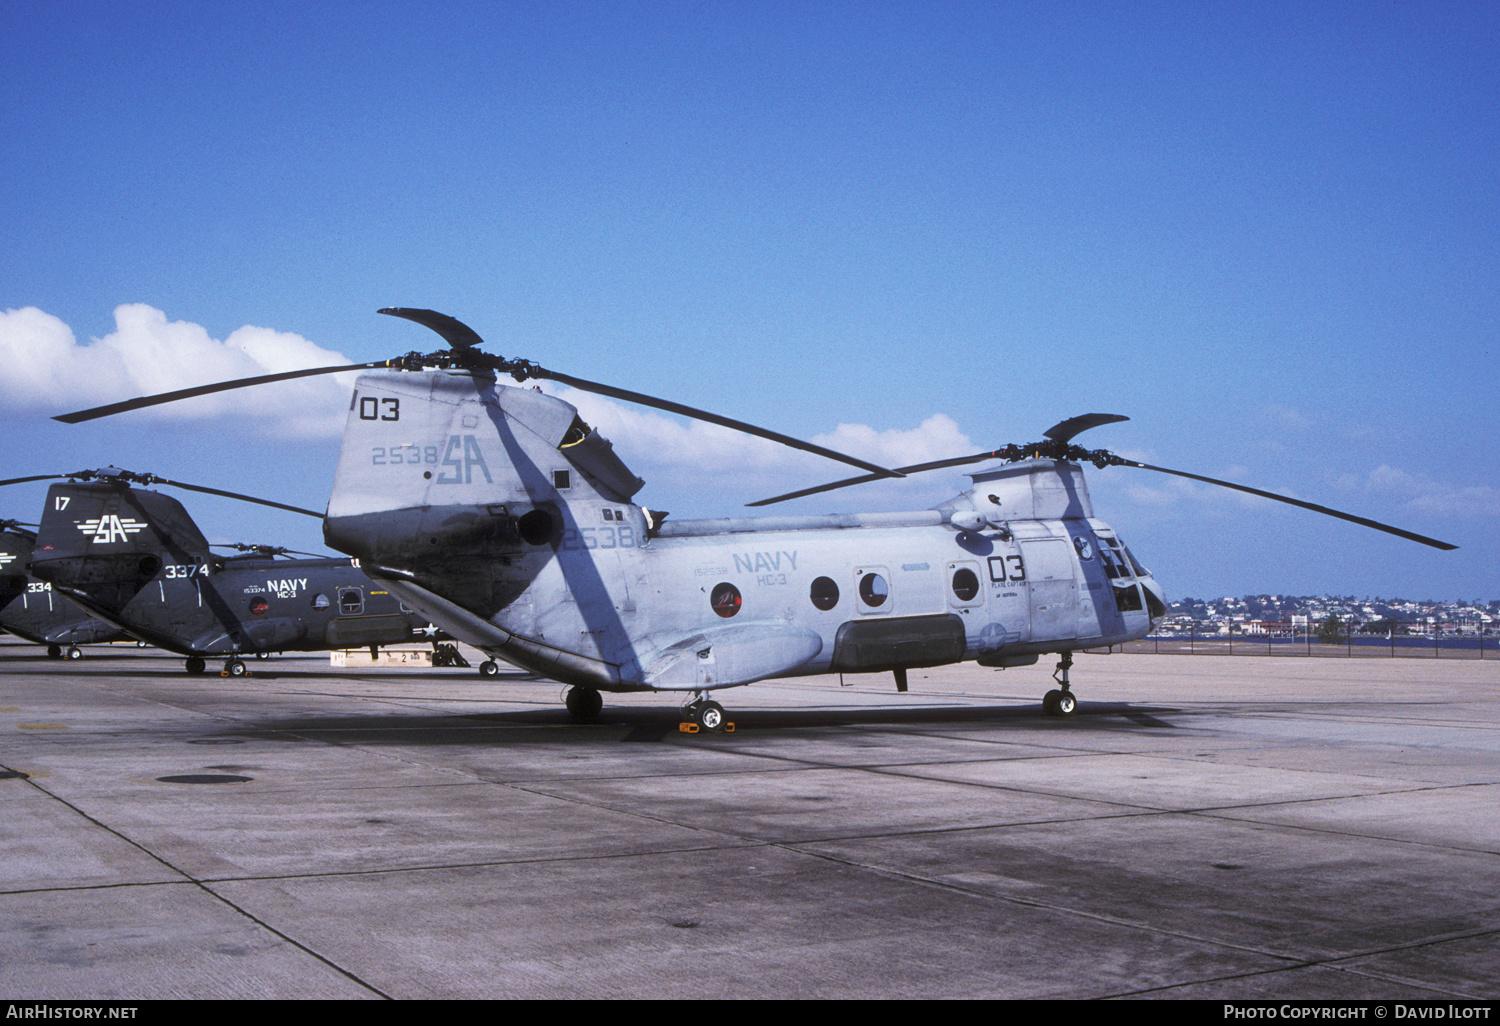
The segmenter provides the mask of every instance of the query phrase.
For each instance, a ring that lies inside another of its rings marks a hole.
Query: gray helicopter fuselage
[[[630,500],[641,484],[564,401],[471,371],[365,372],[356,386],[324,533],[329,545],[358,557],[365,571],[458,639],[553,679],[603,690],[710,690],[774,676],[887,671],[970,660],[997,667],[1035,662],[1040,653],[1109,645],[1144,636],[1165,606],[1159,587],[1093,512],[1079,466],[1038,459],[973,476],[973,488],[936,509],[915,512],[662,521]]]

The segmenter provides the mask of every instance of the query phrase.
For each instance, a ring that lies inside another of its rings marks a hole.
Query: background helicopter
[[[208,657],[223,657],[225,674],[239,676],[248,672],[242,655],[358,648],[436,639],[435,629],[364,575],[346,558],[276,559],[282,550],[251,546],[245,555],[217,557],[196,525],[175,498],[129,485],[163,483],[317,516],[314,512],[233,493],[110,468],[65,475],[70,481],[49,488],[30,567],[33,574],[98,617],[153,645],[184,655],[188,673],[202,673]]]
[[[82,658],[81,645],[126,640],[128,636],[117,627],[97,619],[52,589],[51,584],[28,574],[36,534],[14,520],[2,520],[0,524],[0,628],[33,643],[46,646],[48,657]]]
[[[454,348],[377,363],[268,375],[139,399],[56,418],[69,423],[184,397],[285,378],[359,369],[324,529],[328,545],[357,556],[365,570],[458,639],[571,686],[566,703],[576,717],[597,715],[601,691],[674,690],[691,694],[688,713],[702,729],[723,729],[725,713],[707,692],[770,677],[835,672],[892,672],[904,691],[907,670],[972,659],[996,667],[1034,663],[1042,653],[1058,653],[1057,688],[1043,699],[1047,713],[1067,716],[1077,707],[1067,679],[1073,651],[1142,638],[1166,608],[1162,589],[1107,524],[1095,518],[1080,463],[1132,466],[1229,487],[1324,513],[1439,548],[1454,546],[1346,513],[1220,480],[1152,466],[1071,444],[1078,432],[1124,418],[1096,413],[1061,422],[1041,441],[891,471],[688,407],[483,353],[476,333],[451,317],[426,310],[384,309],[435,330]],[[671,521],[630,501],[642,484],[568,403],[537,391],[498,384],[501,372],[520,382],[542,378],[732,426],[860,466],[867,475],[769,500],[875,479],[995,459],[1010,465],[974,475],[971,489],[932,509],[899,513]]]

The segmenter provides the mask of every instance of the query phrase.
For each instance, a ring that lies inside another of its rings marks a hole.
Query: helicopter
[[[54,418],[72,423],[220,390],[315,374],[358,370],[324,525],[326,544],[357,558],[364,571],[455,638],[568,687],[565,704],[577,720],[599,715],[603,692],[664,691],[684,694],[685,730],[722,731],[733,727],[711,692],[769,678],[824,674],[891,673],[898,691],[908,690],[908,670],[971,660],[996,669],[1034,664],[1046,653],[1059,657],[1043,711],[1064,718],[1078,708],[1069,677],[1074,652],[1139,640],[1167,610],[1165,592],[1110,525],[1095,517],[1082,467],[1130,466],[1198,480],[1288,503],[1445,550],[1455,546],[1365,518],[1233,483],[1150,465],[1072,443],[1079,433],[1126,417],[1089,413],[1061,421],[1036,442],[891,470],[702,410],[486,353],[476,332],[455,318],[430,310],[390,307],[380,311],[437,331],[451,348],[371,363],[273,374],[136,399]],[[877,479],[986,462],[1000,465],[972,473],[969,489],[928,510],[875,513],[676,520],[632,502],[643,483],[571,404],[521,383],[546,380],[736,428],[859,467],[864,474],[754,503],[762,505]]]
[[[362,648],[424,640],[440,641],[439,631],[362,573],[347,556],[283,559],[286,549],[238,544],[239,555],[218,557],[181,504],[172,497],[131,485],[165,484],[232,497],[318,517],[314,511],[114,468],[24,479],[68,478],[49,487],[29,570],[51,590],[64,595],[95,616],[141,640],[186,657],[183,665],[189,674],[203,674],[209,657],[223,657],[223,675],[237,677],[250,673],[243,656],[267,657],[271,652]]]
[[[53,590],[50,584],[28,574],[36,534],[15,520],[0,520],[0,628],[27,641],[46,647],[47,655],[52,658],[80,659],[83,655],[82,645],[128,640],[128,636],[116,627],[99,620]]]

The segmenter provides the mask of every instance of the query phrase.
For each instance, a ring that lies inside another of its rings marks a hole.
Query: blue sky
[[[334,382],[69,428],[46,417],[113,399],[271,368],[378,359],[437,343],[423,328],[373,312],[389,304],[440,309],[473,325],[495,351],[904,464],[1032,440],[1058,419],[1095,410],[1132,417],[1078,438],[1141,460],[1295,495],[1461,544],[1445,554],[1300,511],[1138,470],[1090,472],[1096,507],[1177,597],[1263,592],[1500,598],[1500,564],[1490,540],[1500,507],[1495,372],[1500,236],[1500,8],[1484,3],[1121,4],[641,3],[0,3],[4,15],[0,166],[0,423],[10,441],[0,477],[115,464],[320,509],[326,504],[347,386]],[[680,517],[734,515],[745,501],[845,474],[663,417],[581,401],[647,486],[639,500]],[[184,500],[213,539],[319,546],[317,524],[196,497]],[[800,501],[784,511],[930,507],[968,484],[958,472]],[[43,489],[25,485],[0,498],[0,516],[29,516]]]

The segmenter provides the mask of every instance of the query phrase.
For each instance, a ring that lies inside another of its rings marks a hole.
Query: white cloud
[[[623,404],[594,394],[564,387],[548,389],[577,408],[584,419],[617,445],[625,446],[658,464],[673,464],[694,468],[733,466],[741,470],[790,470],[838,474],[838,464],[752,435],[696,420],[680,421],[667,415]],[[879,432],[864,424],[841,424],[831,432],[805,440],[889,468],[968,454],[976,447],[948,416],[936,413],[911,430],[892,429]],[[775,425],[758,425],[775,431]]]
[[[169,322],[163,312],[144,304],[124,304],[114,311],[116,331],[81,346],[65,322],[34,307],[0,312],[0,359],[7,371],[0,379],[0,406],[9,411],[53,414],[215,382],[311,367],[345,365],[352,362],[339,353],[322,349],[298,335],[250,326],[239,328],[223,341],[213,339],[202,326],[183,321]],[[222,393],[133,412],[126,416],[179,420],[238,416],[277,434],[294,436],[337,435],[342,431],[352,375],[322,376]]]
[[[1286,433],[1293,434],[1301,434],[1310,430],[1315,426],[1313,420],[1298,410],[1288,406],[1279,404],[1273,404],[1265,407],[1262,412],[1266,422]]]
[[[734,430],[694,420],[684,420],[560,385],[545,388],[576,407],[582,418],[612,442],[626,463],[652,486],[674,490],[690,483],[719,482],[718,489],[747,493],[739,501],[768,496],[861,474],[862,470]],[[840,424],[832,431],[804,440],[888,468],[971,454],[977,447],[949,416],[935,413],[914,428],[879,431],[864,424]],[[820,501],[832,508],[906,508],[947,498],[940,473],[899,480],[876,482]],[[965,467],[947,473],[961,476]],[[776,431],[779,425],[758,425]]]
[[[891,429],[881,432],[862,424],[840,424],[833,432],[811,439],[817,444],[886,466],[905,466],[968,455],[974,452],[976,447],[951,418],[944,414],[934,414],[922,422],[917,428],[909,430]]]
[[[35,307],[0,312],[0,358],[8,372],[0,378],[0,408],[8,412],[49,415],[206,384],[298,369],[351,363],[344,355],[321,348],[299,335],[253,326],[240,327],[223,340],[213,339],[202,325],[168,319],[165,313],[146,304],[124,304],[114,311],[116,330],[82,345],[64,321]],[[857,469],[728,428],[669,415],[560,385],[547,388],[578,408],[586,421],[615,443],[631,468],[660,482],[722,480],[727,469],[740,487],[766,495],[855,475]],[[275,435],[337,437],[342,431],[354,374],[322,376],[225,392],[133,411],[123,417],[178,421],[228,420]],[[949,416],[934,413],[914,428],[879,430],[865,424],[843,424],[807,441],[890,468],[972,453],[976,447]],[[892,489],[917,494],[944,490],[934,474],[907,481],[886,483],[863,494],[864,502],[894,500]]]
[[[1091,481],[1105,480],[1123,496],[1147,506],[1162,508],[1190,505],[1198,508],[1243,509],[1263,512],[1281,505],[1272,500],[1227,487],[1152,471],[1122,467],[1108,469],[1093,477]],[[1290,487],[1263,486],[1246,482],[1250,472],[1244,466],[1236,465],[1221,470],[1217,479],[1235,484],[1242,484],[1291,498],[1302,498]],[[1131,454],[1128,458],[1144,462],[1152,461]]]
[[[1500,511],[1500,489],[1485,485],[1457,486],[1440,482],[1383,464],[1370,473],[1367,486],[1371,492],[1392,495],[1404,500],[1404,506],[1416,512],[1441,516],[1493,516]]]

